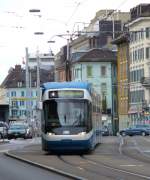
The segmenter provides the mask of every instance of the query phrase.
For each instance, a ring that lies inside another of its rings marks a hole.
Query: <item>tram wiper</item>
[[[82,116],[80,112],[80,115],[75,118],[77,118],[73,123],[72,125],[79,125],[81,124],[81,120]],[[77,123],[78,124],[76,124],[76,123]]]
[[[66,113],[64,116],[64,121],[66,125]]]

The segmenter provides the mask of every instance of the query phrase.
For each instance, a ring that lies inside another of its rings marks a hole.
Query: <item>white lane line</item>
[[[150,153],[150,150],[143,150],[142,152]]]
[[[125,165],[119,165],[122,167],[142,167],[144,165],[137,165],[131,164],[127,164]]]
[[[10,150],[8,149],[3,149],[5,150],[0,150],[0,153],[8,152]]]
[[[83,170],[85,169],[79,166],[77,168],[81,170]]]

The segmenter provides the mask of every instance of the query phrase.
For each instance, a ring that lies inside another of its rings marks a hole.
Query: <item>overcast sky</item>
[[[50,47],[56,53],[62,45],[66,44],[66,40],[55,36],[57,34],[66,34],[66,31],[73,32],[73,30],[77,30],[77,24],[81,29],[85,23],[89,23],[91,19],[93,19],[97,11],[104,9],[117,9],[123,11],[128,11],[135,6],[141,3],[150,3],[150,0],[0,0],[0,67],[1,71],[0,76],[0,83],[2,82],[8,73],[9,69],[17,64],[22,64],[22,61],[25,56],[25,47],[29,47],[29,53],[35,53],[38,46],[41,53],[42,52],[48,52]],[[29,13],[29,9],[41,9],[41,14],[33,13]],[[38,31],[42,31],[45,34],[41,37],[35,36],[34,33]],[[50,40],[55,40],[55,44],[48,44],[47,41]]]

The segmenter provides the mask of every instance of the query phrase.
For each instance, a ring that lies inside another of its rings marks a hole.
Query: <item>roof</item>
[[[22,82],[22,86],[20,87],[26,87],[26,73],[25,69],[21,68],[21,65],[18,65],[10,71],[4,80],[1,85],[1,87],[10,88],[21,88],[19,87],[18,86],[18,82]],[[53,69],[49,70],[44,69],[40,69],[40,82],[42,83],[50,81],[54,81],[54,72],[53,74],[54,70]],[[33,68],[30,72],[32,83],[31,82],[32,87],[36,87],[34,86],[37,84],[33,83],[37,81],[37,74],[36,67],[34,70]]]
[[[118,37],[112,41],[112,44],[120,44],[125,42],[129,43],[129,34],[127,33],[123,33],[125,34],[122,34]]]
[[[46,82],[48,83],[44,83],[41,87],[42,87],[44,91],[50,89],[56,89],[71,88],[76,88],[74,89],[78,88],[81,89],[85,89],[89,91],[91,91],[91,84],[86,82]]]
[[[104,49],[94,49],[90,50],[78,59],[79,60],[75,62],[105,62],[109,61],[108,62],[112,61],[116,61],[116,52],[110,51],[112,50]]]

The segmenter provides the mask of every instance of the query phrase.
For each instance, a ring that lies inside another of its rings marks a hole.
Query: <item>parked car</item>
[[[109,136],[110,135],[108,127],[103,127],[101,130],[102,136]]]
[[[0,139],[8,137],[7,136],[8,128],[9,128],[8,124],[6,122],[0,121]]]
[[[18,138],[22,138],[26,139],[28,138],[32,138],[33,135],[32,130],[28,124],[22,123],[13,123],[15,124],[11,124],[8,130],[8,139]]]
[[[124,136],[129,135],[129,136],[138,135],[147,136],[145,135],[150,135],[150,125],[146,124],[141,125],[143,124],[139,124],[134,126],[133,126],[126,129],[120,131],[120,135]]]

